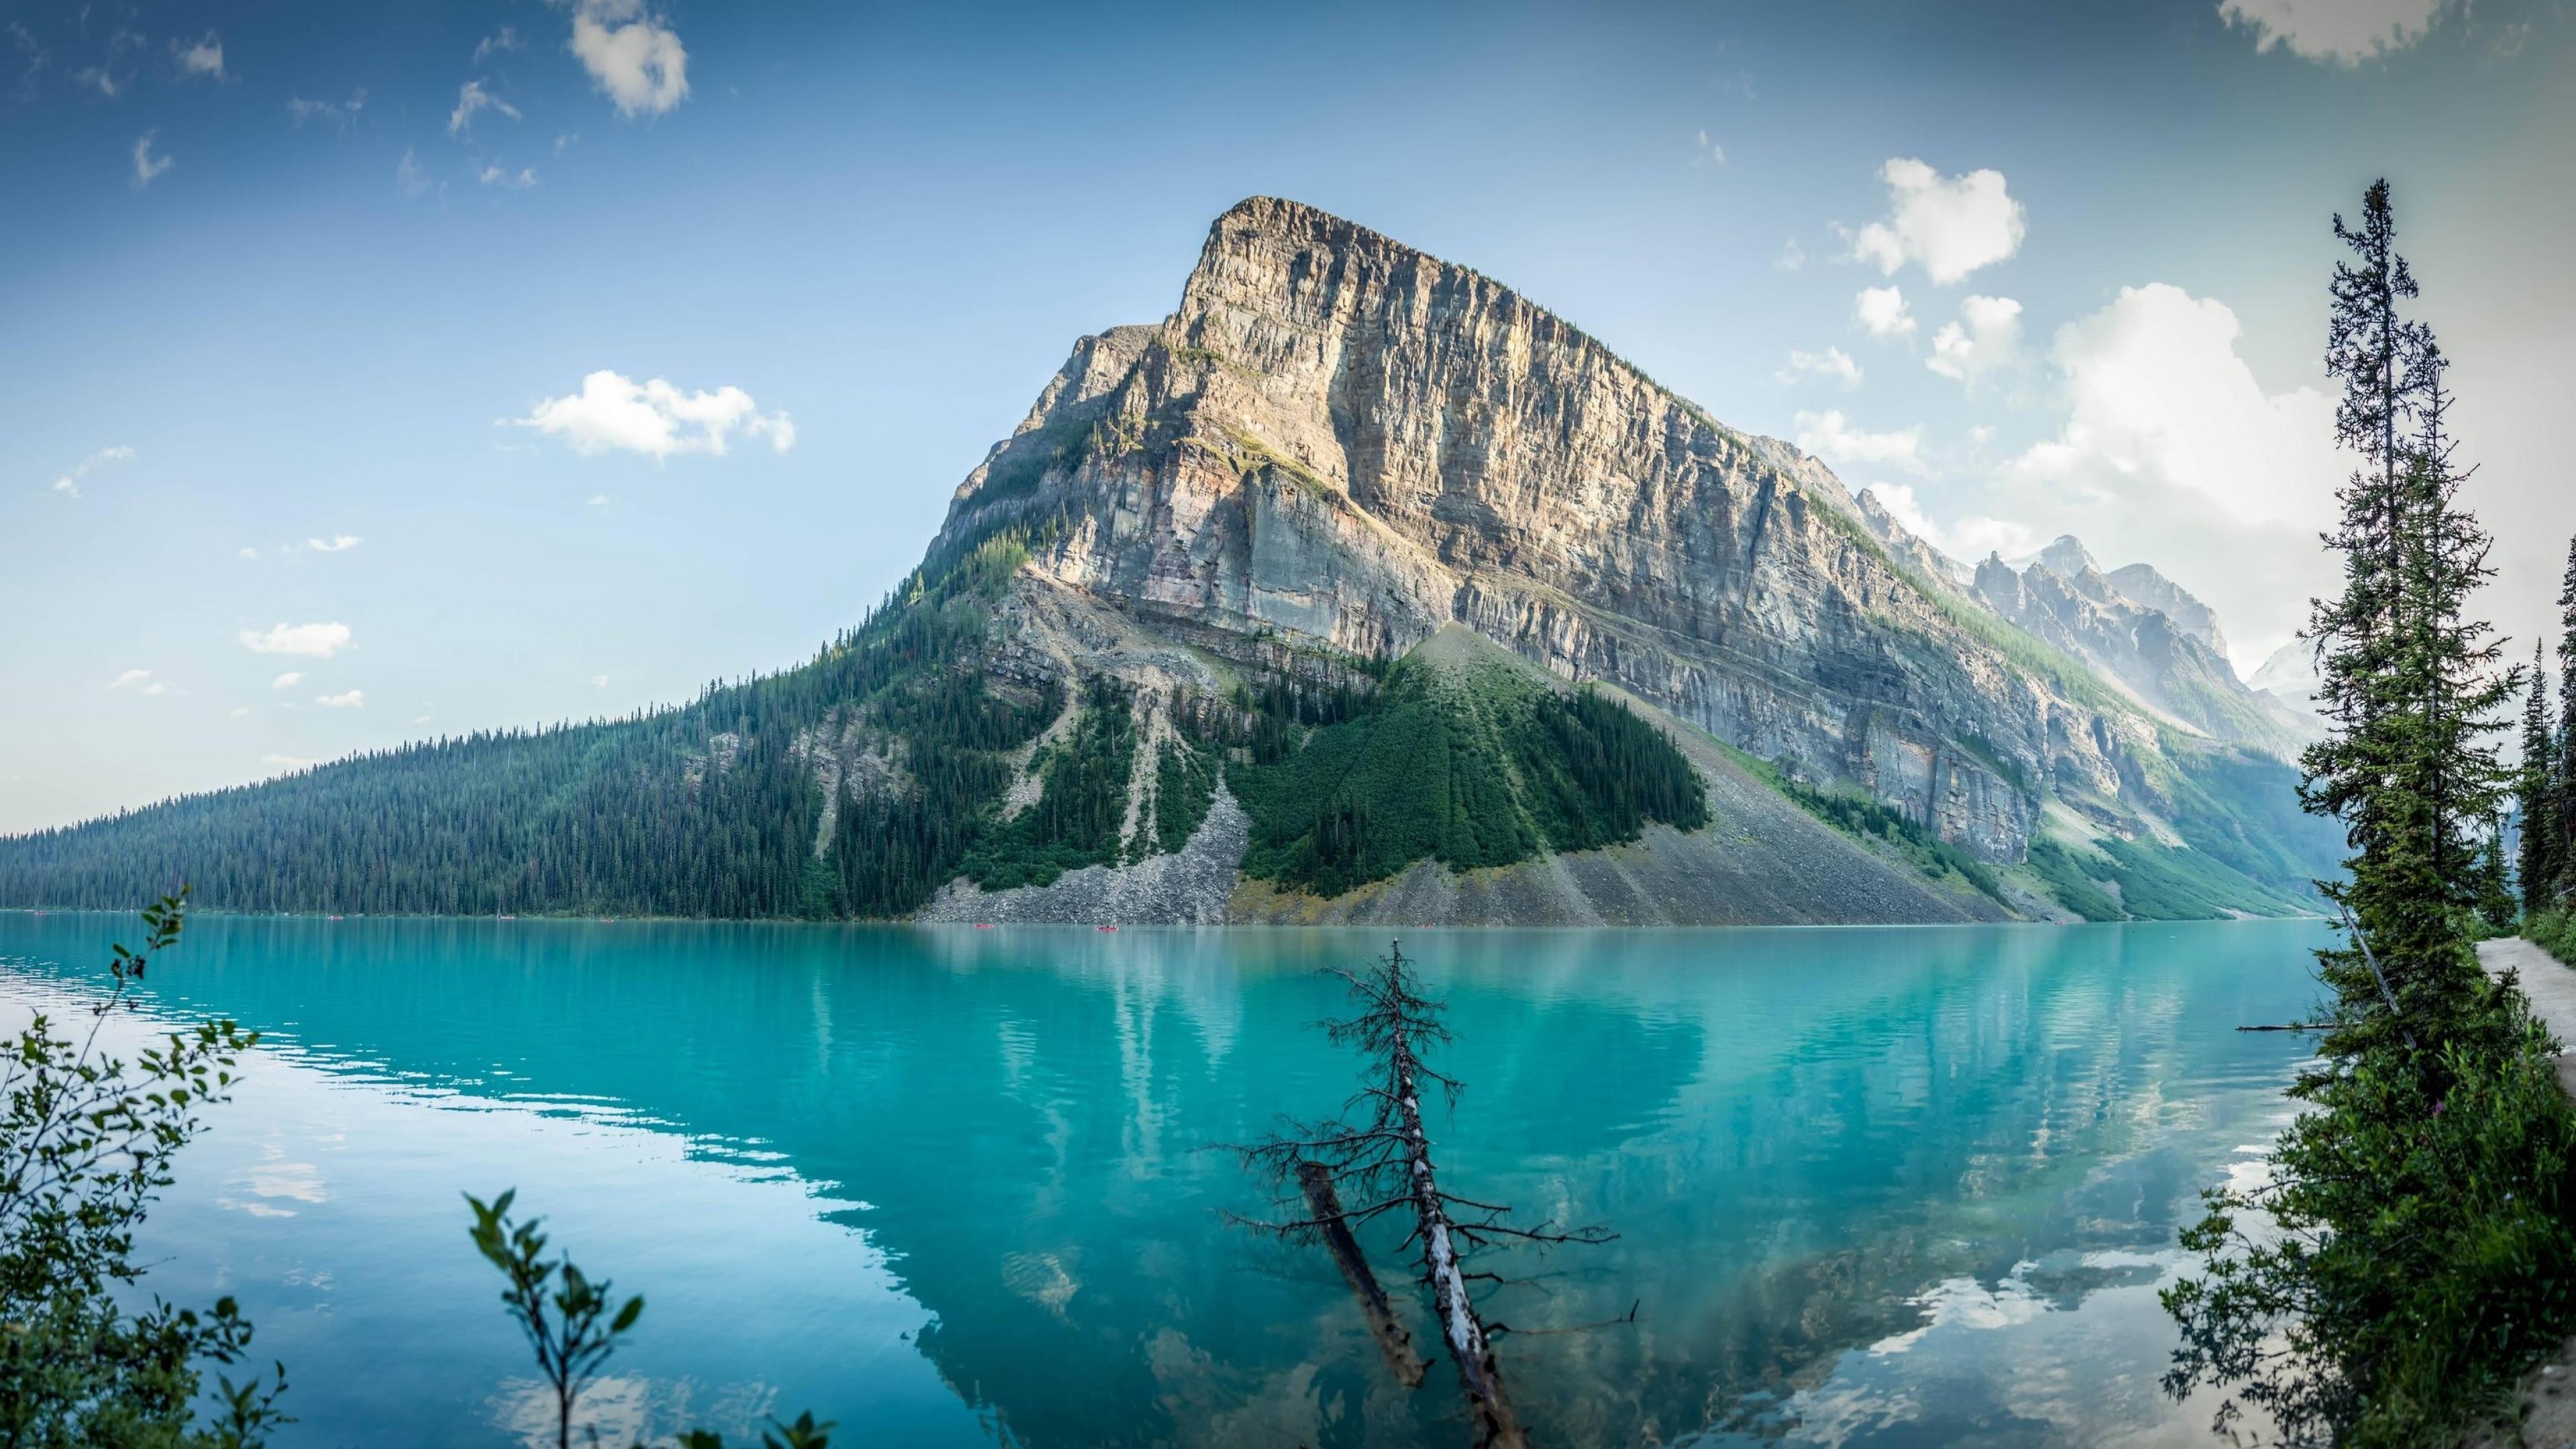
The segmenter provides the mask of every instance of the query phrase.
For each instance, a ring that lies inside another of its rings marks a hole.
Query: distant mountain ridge
[[[156,869],[221,874],[240,908],[484,909],[1021,919],[1655,922],[2194,915],[2295,910],[2336,846],[2290,804],[2285,728],[2227,670],[2214,616],[2150,569],[2124,590],[2089,564],[1957,570],[1798,448],[1727,428],[1567,323],[1486,277],[1297,202],[1254,197],[1220,216],[1170,318],[1082,338],[1020,425],[965,478],[921,567],[875,616],[804,667],[638,721],[416,749],[0,845],[0,902],[101,903]],[[358,873],[314,864],[308,836],[381,863]],[[385,802],[395,778],[441,823],[427,832]],[[537,807],[512,813],[513,777],[554,781]]]

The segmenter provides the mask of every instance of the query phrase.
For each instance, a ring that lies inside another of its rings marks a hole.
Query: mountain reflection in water
[[[293,1445],[490,1443],[522,1425],[524,1374],[454,1194],[516,1184],[585,1267],[649,1298],[643,1328],[599,1396],[604,1433],[742,1427],[773,1409],[839,1419],[853,1444],[1462,1444],[1447,1366],[1409,1395],[1391,1382],[1329,1258],[1226,1227],[1263,1198],[1219,1145],[1339,1108],[1354,1064],[1312,1027],[1342,1004],[1318,968],[1382,951],[1382,933],[200,919],[154,982],[153,1011],[227,1013],[271,1036],[152,1223],[148,1288],[180,1300],[236,1292],[293,1379]],[[2152,1298],[2196,1193],[2272,1135],[2302,1042],[2233,1026],[2295,1019],[2310,1001],[2315,922],[2052,927],[1403,933],[1450,1012],[1463,1099],[1437,1126],[1443,1173],[1466,1193],[1621,1234],[1611,1245],[1505,1258],[1490,1316],[1521,1331],[1599,1322],[1641,1307],[1633,1326],[1502,1339],[1504,1367],[1537,1442],[2200,1442],[2207,1413],[2156,1396],[2169,1338]],[[125,917],[0,914],[0,999],[19,1004],[86,988]]]

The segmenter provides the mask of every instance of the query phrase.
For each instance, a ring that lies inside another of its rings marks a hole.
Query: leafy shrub
[[[2183,1234],[2183,1247],[2205,1258],[2205,1274],[2166,1291],[2163,1300],[2184,1331],[2166,1387],[2179,1396],[2197,1382],[2239,1383],[2240,1398],[2270,1414],[2287,1442],[2404,1447],[2446,1441],[2507,1390],[2532,1361],[2557,1348],[2576,1313],[2576,1109],[2555,1080],[2549,1035],[2531,1019],[2518,993],[2490,985],[2442,1046],[2417,1052],[2374,1051],[2319,1067],[2298,1091],[2318,1108],[2297,1118],[2275,1147],[2276,1186],[2211,1192],[2208,1217]],[[2244,1218],[2268,1214],[2278,1235],[2246,1232]]]
[[[2563,908],[2531,914],[2524,920],[2521,935],[2563,963],[2576,967],[2576,913]]]

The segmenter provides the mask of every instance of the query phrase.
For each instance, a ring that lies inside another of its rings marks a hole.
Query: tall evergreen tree
[[[2369,187],[2358,227],[2336,216],[2333,229],[2351,255],[2337,264],[2331,284],[2326,366],[2345,388],[2336,411],[2337,440],[2362,459],[2339,494],[2341,517],[2324,541],[2343,558],[2342,595],[2314,604],[2308,636],[2320,645],[2320,703],[2333,731],[2302,756],[2306,808],[2342,820],[2352,850],[2346,880],[2321,885],[2328,897],[2351,910],[2380,957],[2375,964],[2357,943],[2322,956],[2323,973],[2344,1004],[2350,1022],[2329,1046],[2355,1050],[2396,1027],[2384,1017],[2390,1000],[2437,1010],[2461,989],[2450,910],[2465,871],[2444,880],[2445,840],[2458,841],[2461,799],[2442,800],[2459,768],[2427,752],[2451,657],[2466,641],[2444,637],[2463,590],[2442,583],[2463,540],[2432,541],[2446,526],[2427,506],[2450,492],[2417,442],[2439,356],[2428,327],[2402,316],[2400,303],[2419,294],[2410,268],[2396,247],[2389,185],[2383,180]],[[2432,409],[2433,447],[2442,448],[2440,412]]]
[[[2554,774],[2558,854],[2557,890],[2562,898],[2576,889],[2576,539],[2571,539],[2569,559],[2558,602],[2561,609],[2561,631],[2556,650],[2560,668],[2560,709],[2557,762]]]
[[[2521,830],[2517,869],[2522,909],[2528,916],[2548,908],[2554,902],[2562,868],[2561,799],[2556,752],[2548,704],[2548,677],[2543,666],[2545,642],[2535,640],[2533,668],[2526,700],[2521,741],[2521,766],[2517,795]]]
[[[2548,1039],[2517,992],[2482,977],[2469,942],[2479,908],[2507,914],[2494,815],[2508,778],[2490,735],[2520,669],[2500,670],[2492,629],[2467,611],[2488,577],[2488,535],[2459,505],[2440,355],[2428,331],[2395,311],[2416,289],[2395,244],[2386,184],[2371,186],[2360,227],[2335,226],[2352,257],[2336,269],[2327,363],[2346,386],[2337,432],[2364,460],[2341,493],[2342,523],[2325,541],[2343,557],[2345,592],[2313,607],[2332,733],[2303,757],[2306,806],[2342,821],[2352,848],[2347,879],[2319,887],[2351,913],[2346,947],[2320,953],[2330,1027],[2292,1092],[2310,1105],[2277,1142],[2266,1187],[2213,1193],[2211,1214],[2181,1238],[2207,1270],[2163,1295],[2183,1334],[2168,1389],[2220,1382],[2268,1413],[2284,1443],[2372,1445],[2460,1442],[2462,1422],[2565,1334],[2576,1304],[2558,1285],[2576,1259],[2576,1199],[2564,1164],[2576,1153],[2576,1110],[2556,1087]],[[2275,1229],[2259,1239],[2238,1232],[2237,1214],[2263,1211]]]

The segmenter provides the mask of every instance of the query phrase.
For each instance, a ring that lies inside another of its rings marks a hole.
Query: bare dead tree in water
[[[1284,1203],[1303,1203],[1306,1211],[1285,1221],[1237,1220],[1249,1227],[1296,1241],[1320,1241],[1332,1249],[1400,1378],[1417,1385],[1420,1369],[1405,1378],[1405,1362],[1420,1363],[1355,1245],[1352,1229],[1393,1213],[1410,1222],[1401,1248],[1414,1253],[1471,1415],[1478,1449],[1520,1449],[1528,1441],[1504,1387],[1488,1327],[1473,1301],[1471,1281],[1499,1282],[1497,1275],[1468,1268],[1467,1255],[1507,1241],[1538,1245],[1605,1242],[1613,1236],[1600,1227],[1515,1226],[1508,1207],[1462,1197],[1441,1188],[1424,1119],[1422,1095],[1436,1088],[1453,1107],[1461,1084],[1425,1063],[1424,1055],[1450,1040],[1438,1017],[1445,1004],[1422,994],[1396,942],[1386,957],[1361,972],[1335,968],[1362,1009],[1354,1017],[1325,1024],[1334,1043],[1356,1045],[1367,1059],[1361,1083],[1338,1121],[1294,1125],[1287,1134],[1238,1150],[1248,1165],[1272,1183]]]

